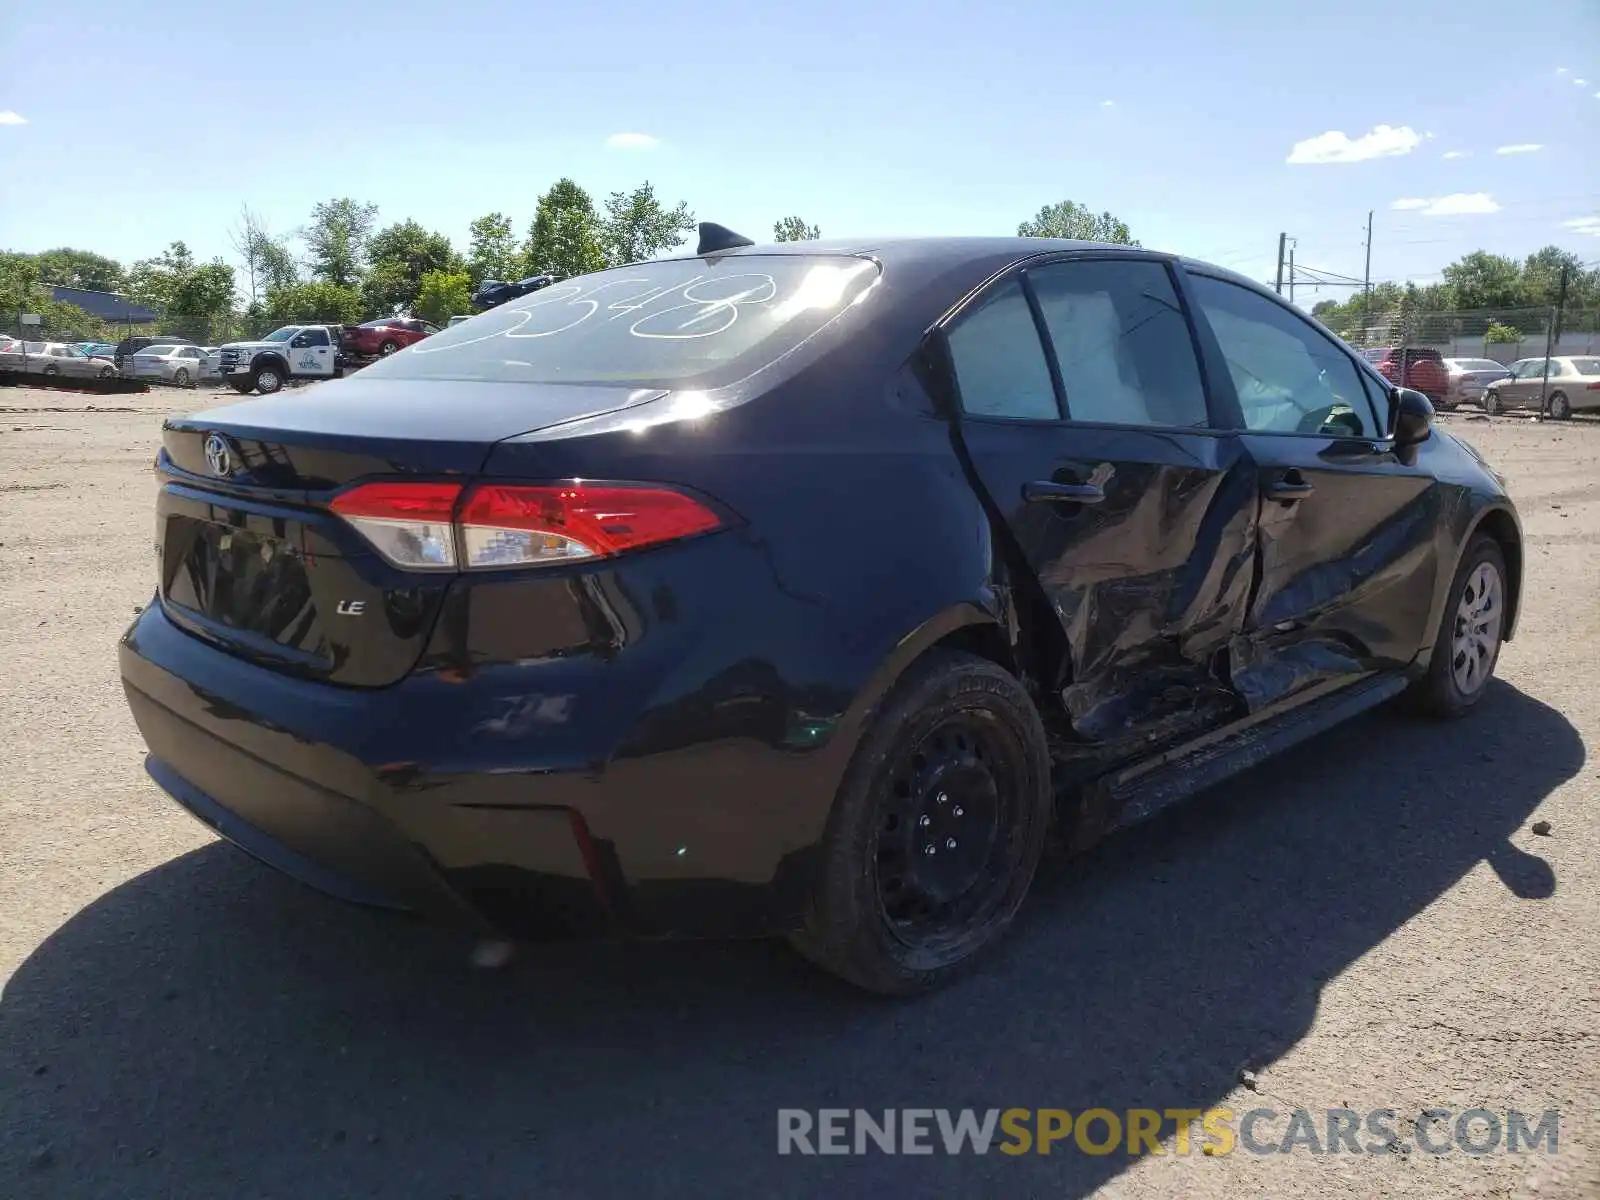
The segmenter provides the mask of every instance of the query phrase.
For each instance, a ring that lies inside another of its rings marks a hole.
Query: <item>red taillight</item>
[[[542,485],[419,483],[393,481],[364,484],[335,497],[329,507],[363,534],[388,561],[407,569],[435,570],[512,568],[605,557],[714,530],[723,524],[719,516],[694,498],[670,488],[645,485],[594,484]]]
[[[722,525],[719,517],[692,497],[665,487],[575,484],[560,486],[479,485],[472,490],[459,515],[467,568],[488,568],[525,565],[609,556],[710,531]]]
[[[457,564],[456,543],[451,519],[463,486],[456,483],[373,482],[335,496],[329,507],[364,535],[379,553],[397,566],[421,570],[454,570]]]
[[[1587,383],[1585,390],[1595,391],[1600,390],[1600,381]]]

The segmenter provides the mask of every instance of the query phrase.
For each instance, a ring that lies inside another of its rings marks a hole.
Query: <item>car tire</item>
[[[1558,421],[1570,420],[1572,413],[1571,405],[1565,394],[1561,392],[1557,392],[1550,395],[1548,403],[1548,415],[1550,419]]]
[[[47,364],[42,368],[40,373],[45,376],[55,377],[59,375],[59,368],[53,364]]]
[[[1502,410],[1500,400],[1497,392],[1485,391],[1482,401],[1484,412],[1489,415],[1498,415]]]
[[[176,386],[184,388],[190,386],[190,376],[186,368],[179,368],[174,371],[173,381]]]
[[[1005,933],[1029,889],[1046,842],[1051,811],[1050,758],[1039,712],[1017,679],[998,665],[970,654],[938,649],[915,664],[884,701],[855,751],[830,813],[819,872],[801,929],[789,940],[810,961],[870,992],[903,996],[937,986],[966,966]],[[957,840],[964,831],[973,838],[962,851]]]
[[[113,378],[115,374],[114,368],[109,367],[104,367],[99,370],[96,377],[101,380],[105,380]]]
[[[237,392],[242,395],[249,394],[252,390],[252,384],[246,380],[230,380],[229,385]]]
[[[251,373],[250,382],[251,390],[257,391],[263,395],[269,395],[278,392],[283,386],[283,373],[275,366],[256,367]]]
[[[1480,532],[1471,540],[1454,575],[1427,673],[1412,688],[1413,707],[1424,715],[1445,719],[1460,717],[1482,699],[1493,674],[1503,640],[1511,587],[1500,543]],[[1481,609],[1478,617],[1468,615]],[[1467,636],[1470,628],[1477,636]]]
[[[400,347],[394,340],[385,340],[379,346],[378,353],[380,357],[386,357],[396,352]]]

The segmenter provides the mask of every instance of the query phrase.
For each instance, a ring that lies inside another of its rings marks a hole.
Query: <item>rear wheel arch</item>
[[[869,674],[844,713],[828,745],[823,787],[828,797],[826,808],[830,808],[853,754],[898,684],[919,662],[940,649],[962,650],[995,663],[1016,676],[1015,654],[1007,630],[1000,617],[975,601],[958,602],[932,615],[901,638]]]

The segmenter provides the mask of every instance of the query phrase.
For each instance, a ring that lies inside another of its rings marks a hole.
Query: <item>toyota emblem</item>
[[[219,434],[210,434],[204,443],[204,451],[208,467],[215,476],[226,477],[232,470],[231,456],[226,442]]]

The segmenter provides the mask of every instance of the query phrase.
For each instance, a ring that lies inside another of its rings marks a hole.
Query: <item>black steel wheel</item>
[[[1032,702],[1016,678],[992,662],[962,652],[936,651],[914,666],[886,701],[857,748],[830,817],[822,869],[803,930],[792,939],[799,950],[819,965],[870,991],[900,995],[935,986],[996,941],[1008,927],[1027,892],[1042,853],[1050,814],[1049,761],[1044,730]]]

